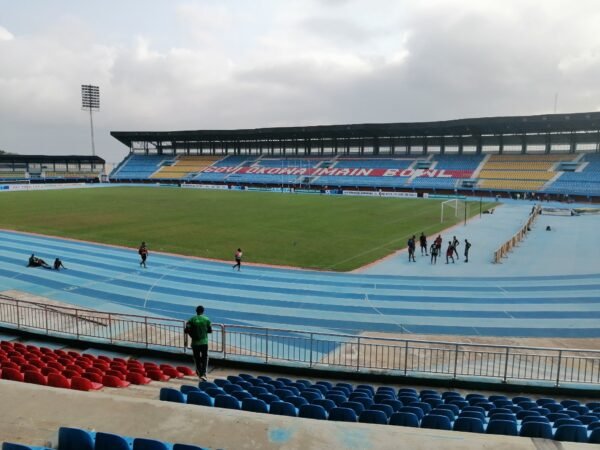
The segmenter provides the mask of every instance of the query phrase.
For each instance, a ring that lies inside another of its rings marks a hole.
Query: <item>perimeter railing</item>
[[[509,252],[525,238],[527,234],[530,230],[541,209],[540,205],[536,205],[532,211],[524,225],[509,239],[500,246],[494,253],[494,263],[501,263],[502,258],[507,256]]]
[[[566,383],[600,384],[600,351],[589,350],[474,344],[331,334],[294,330],[232,325],[214,324],[209,344],[212,357],[279,365],[291,364],[304,367],[409,376],[435,375],[452,379],[470,377],[484,378],[501,382],[530,381],[551,383],[557,386]],[[20,300],[0,295],[0,327],[20,330],[84,341],[88,343],[107,343],[131,347],[160,349],[178,353],[191,353],[183,333],[185,321],[158,317],[102,312]]]

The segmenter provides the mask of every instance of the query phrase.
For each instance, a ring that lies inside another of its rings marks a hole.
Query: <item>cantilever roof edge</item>
[[[110,135],[129,147],[133,141],[207,140],[254,139],[281,139],[333,137],[418,136],[439,136],[466,135],[565,132],[600,130],[600,111],[579,113],[473,118],[428,122],[384,123],[282,127],[243,129],[160,131],[112,131]]]

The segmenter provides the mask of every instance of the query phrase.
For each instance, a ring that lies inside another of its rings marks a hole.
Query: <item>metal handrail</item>
[[[211,352],[219,354],[224,359],[257,358],[266,365],[290,362],[311,367],[326,366],[348,371],[366,370],[405,375],[409,373],[433,373],[455,378],[459,376],[475,376],[493,378],[503,382],[514,379],[539,380],[559,384],[563,382],[575,382],[600,385],[600,350],[486,344],[363,336],[241,325],[213,324],[213,333],[209,342]],[[185,321],[177,319],[105,312],[16,299],[5,295],[0,295],[0,323],[22,330],[36,330],[47,335],[52,333],[84,341],[104,339],[112,344],[167,348],[171,351],[185,353],[184,327]]]

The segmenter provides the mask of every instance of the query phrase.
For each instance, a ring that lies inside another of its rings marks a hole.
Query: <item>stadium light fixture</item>
[[[89,111],[90,117],[91,138],[92,150],[92,155],[95,156],[94,128],[93,125],[93,111],[99,111],[100,107],[100,100],[99,87],[91,85],[81,85],[82,105],[82,110]]]

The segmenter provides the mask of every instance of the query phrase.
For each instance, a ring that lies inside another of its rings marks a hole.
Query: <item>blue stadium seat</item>
[[[400,408],[398,412],[404,412],[411,413],[416,415],[419,421],[423,418],[425,414],[421,408],[408,406],[402,406],[404,407]]]
[[[279,415],[295,417],[297,416],[297,412],[296,407],[292,404],[288,402],[284,401],[277,401],[271,403],[269,407],[269,413],[275,415]]]
[[[472,411],[480,413],[481,415],[485,417],[486,413],[486,410],[480,407],[476,406],[468,406],[464,408],[462,408],[461,412],[467,412]]]
[[[568,408],[572,406],[576,406],[580,405],[580,402],[576,400],[571,399],[567,399],[560,402],[560,403],[564,408]]]
[[[543,406],[547,404],[555,404],[556,402],[554,399],[550,398],[540,398],[536,400],[536,402],[539,406]]]
[[[588,431],[591,431],[597,429],[595,428],[600,428],[600,418],[598,421],[588,424]]]
[[[94,450],[94,436],[87,431],[78,428],[60,427],[58,433],[58,445],[61,450]]]
[[[496,408],[492,409],[487,412],[487,416],[490,417],[496,414],[510,414],[512,413],[510,409],[504,408]]]
[[[170,450],[169,446],[164,443],[157,440],[142,438],[135,438],[133,442],[133,450]]]
[[[560,412],[564,409],[563,406],[558,403],[546,403],[544,406],[545,408],[550,410],[552,412]]]
[[[243,391],[243,388],[236,384],[231,384],[223,386],[222,385],[222,389],[228,394],[232,394],[234,392],[239,392]]]
[[[260,375],[256,377],[257,379],[261,380],[266,383],[267,382],[272,381],[274,380],[270,377],[265,375]]]
[[[464,411],[464,410],[459,413],[459,417],[463,417],[474,418],[481,420],[483,423],[486,420],[484,414],[478,411]]]
[[[225,379],[220,379],[218,378],[213,380],[214,384],[215,384],[219,387],[223,388],[228,385],[232,385],[232,384],[229,380]]]
[[[532,401],[531,398],[522,396],[517,396],[512,398],[513,403],[517,405],[518,403],[526,401],[528,402]]]
[[[457,406],[461,410],[469,406],[469,403],[465,400],[458,400],[451,398],[448,404]]]
[[[333,394],[344,395],[342,396],[348,397],[351,393],[355,392],[343,386],[335,386],[328,391],[328,393]],[[372,392],[369,390],[363,388],[359,388],[357,392],[364,392],[371,397],[372,397]]]
[[[318,405],[308,404],[300,406],[298,415],[299,417],[315,419],[320,420],[327,420],[327,413],[324,408]]]
[[[247,389],[247,391],[255,397],[261,394],[268,394],[269,392],[267,389],[261,386],[252,386]]]
[[[232,383],[237,383],[244,380],[242,378],[238,376],[233,375],[229,375],[228,377],[227,375],[227,380],[228,380]]]
[[[275,401],[280,401],[281,399],[277,396],[273,394],[260,394],[256,397],[259,399],[263,401],[267,404],[269,404]]]
[[[432,409],[437,408],[437,406],[444,404],[444,402],[442,399],[436,398],[424,398],[423,397],[422,402],[426,403],[430,405]]]
[[[380,386],[376,389],[375,393],[386,392],[390,392],[395,399],[396,396],[396,388],[395,388],[391,386]],[[361,386],[370,386],[368,385],[358,385]]]
[[[326,386],[318,384],[315,384],[310,388],[315,389],[316,389],[320,391],[322,395],[326,395],[329,391],[329,390]]]
[[[247,381],[255,379],[256,378],[252,375],[243,373],[241,373],[240,372],[239,377]]]
[[[328,390],[332,388],[333,386],[333,384],[327,381],[318,381],[314,384],[321,385],[325,386]]]
[[[372,410],[376,410],[384,412],[388,418],[389,418],[394,412],[393,408],[389,405],[383,404],[373,404],[367,409]]]
[[[490,418],[490,422],[495,421],[501,420],[506,421],[512,421],[516,423],[517,423],[517,420],[515,415],[511,413],[498,413],[500,414],[496,414],[491,417]]]
[[[367,409],[374,403],[372,399],[367,397],[354,397],[356,398],[352,398],[351,401],[360,403],[365,407],[363,408]]]
[[[326,398],[332,401],[338,406],[347,401],[349,400],[346,396],[335,394],[328,394],[327,393]]]
[[[405,405],[416,402],[419,402],[419,400],[416,396],[408,395],[399,395],[397,398]]]
[[[426,403],[422,402],[411,402],[413,403],[409,403],[408,406],[418,407],[418,408],[422,409],[425,414],[428,414],[432,409],[430,405]]]
[[[286,385],[290,385],[293,381],[287,378],[283,377],[279,377],[275,379],[278,381],[280,381]]]
[[[530,416],[540,416],[539,412],[535,411],[524,410],[517,412],[517,414],[516,415],[518,420],[523,420],[523,418]]]
[[[198,388],[202,390],[205,390],[209,388],[218,388],[218,387],[215,383],[206,381],[202,381],[198,383]]]
[[[175,443],[173,446],[173,450],[208,450],[206,449],[198,446],[186,444]]]
[[[368,398],[372,399],[372,395],[368,392],[364,391],[356,390],[349,395],[349,399],[351,400],[358,397]]]
[[[282,388],[281,389],[277,389],[272,393],[282,399],[287,397],[295,395],[290,389]]]
[[[429,414],[424,417],[421,422],[421,428],[437,429],[446,430],[451,430],[452,428],[450,420],[446,416]]]
[[[558,441],[564,441],[584,443],[588,441],[587,431],[585,427],[581,425],[560,425],[557,429],[554,435],[554,439]]]
[[[395,399],[395,396],[392,394],[388,392],[382,392],[384,393],[379,393],[374,395],[373,398],[374,403],[382,403],[383,400],[388,399]]]
[[[416,390],[412,388],[400,388],[398,391],[398,397],[400,397],[402,395],[410,395],[416,397],[418,396],[418,394]]]
[[[315,392],[311,390],[303,390],[305,391],[301,391],[300,396],[306,399],[307,401],[312,402],[317,399],[322,398],[321,394]]]
[[[351,392],[353,391],[353,387],[351,384],[343,382],[338,382],[337,384],[336,382],[336,387],[343,387],[350,391]],[[372,387],[371,388],[372,390]]]
[[[239,401],[235,397],[228,395],[217,395],[214,399],[214,406],[216,407],[230,409],[234,409],[238,410],[241,409]]]
[[[346,401],[348,402],[344,402],[339,406],[341,407],[353,409],[357,415],[358,416],[361,412],[365,410],[365,408],[363,404],[359,402],[351,401]]]
[[[414,413],[408,412],[400,412],[393,413],[389,420],[389,424],[392,425],[412,427],[419,427],[419,418]]]
[[[588,413],[589,411],[588,407],[583,405],[575,405],[567,408],[569,410],[578,412],[580,415],[584,415]]]
[[[213,398],[216,398],[216,396],[221,395],[227,395],[227,394],[223,389],[219,388],[208,388],[203,390],[210,396]]]
[[[511,400],[501,399],[500,399],[498,400],[493,401],[493,404],[498,408],[507,408],[514,405]]]
[[[311,387],[313,383],[308,380],[303,379],[299,379],[295,382],[302,384],[307,388]]]
[[[242,402],[241,409],[245,411],[255,412],[260,413],[269,413],[269,408],[266,402],[260,399],[253,398],[243,399]]]
[[[562,418],[564,419],[557,419],[554,423],[553,428],[557,428],[563,425],[584,425],[579,420],[571,418],[567,419]]]
[[[531,422],[527,422],[522,424],[520,429],[519,436],[524,437],[537,438],[552,439],[553,437],[552,428],[549,423]]]
[[[253,386],[252,384],[246,381],[242,381],[235,383],[239,386],[243,388],[242,389],[246,390]]]
[[[490,395],[488,398],[489,401],[493,403],[494,403],[497,401],[499,401],[508,400],[506,396],[502,395]]]
[[[292,397],[287,397],[282,400],[286,402],[290,403],[296,407],[297,408],[299,408],[304,405],[308,405],[310,403],[305,398],[297,396],[290,396]]]
[[[276,380],[271,380],[264,383],[267,384],[271,386],[276,390],[277,389],[282,389],[286,387],[286,386],[283,382]]]
[[[486,431],[487,434],[494,434],[514,436],[518,436],[518,431],[517,424],[516,420],[500,420],[492,419],[487,426]]]
[[[546,417],[552,422],[553,422],[561,418],[570,418],[570,416],[561,412],[555,412],[548,414]]]
[[[213,401],[211,397],[204,392],[200,391],[191,391],[187,396],[187,403],[196,405],[205,406],[213,406]]]
[[[522,423],[531,422],[535,422],[550,423],[549,419],[547,417],[543,416],[527,416],[522,419]]]
[[[332,409],[338,406],[333,400],[329,399],[317,399],[312,402],[312,404],[313,404],[321,406],[329,413]]]
[[[455,405],[451,404],[442,404],[444,405],[440,405],[435,409],[445,409],[449,410],[453,412],[454,416],[457,416],[460,412],[460,408]]]
[[[441,396],[438,391],[427,389],[425,389],[420,391],[420,396],[422,397],[426,395],[433,395],[438,397],[442,397]]]
[[[437,415],[442,415],[447,417],[451,422],[454,421],[455,417],[453,412],[449,410],[443,409],[433,409],[430,413],[430,414]]]
[[[588,425],[599,420],[597,416],[595,415],[589,414],[587,415],[582,415],[577,417],[577,421],[578,419],[582,424],[587,425]]]
[[[572,418],[576,418],[580,415],[578,411],[568,409],[564,409],[560,411],[568,415]]]
[[[592,431],[590,437],[589,435],[588,443],[595,444],[600,444],[600,426]]]
[[[384,412],[375,410],[364,410],[359,416],[359,422],[364,423],[378,424],[385,425],[388,423],[388,416]]]
[[[252,394],[246,391],[240,391],[236,392],[233,392],[230,394],[238,400],[241,401],[247,398],[253,398]]]
[[[201,391],[197,386],[187,385],[181,385],[180,387],[180,391],[185,395],[192,391]]]
[[[585,404],[589,409],[590,410],[592,411],[597,408],[600,408],[600,402],[589,402]]]
[[[328,419],[331,421],[354,422],[358,421],[355,411],[349,408],[335,407],[330,410]]]
[[[186,403],[186,397],[183,393],[176,389],[164,387],[160,389],[159,399],[162,401],[166,401],[178,403]]]
[[[114,434],[101,432],[97,432],[95,438],[95,445],[94,450],[131,450],[130,445],[126,439],[121,436]]]
[[[540,413],[540,415],[545,416],[551,412],[550,410],[544,407],[536,407],[529,410],[530,411],[536,411]]]
[[[455,431],[469,432],[476,433],[484,433],[484,426],[483,422],[475,418],[460,417],[455,420],[453,427]]]
[[[385,399],[380,403],[382,404],[391,406],[394,412],[398,411],[403,405],[401,401],[393,399]]]

